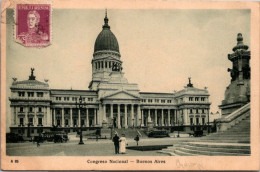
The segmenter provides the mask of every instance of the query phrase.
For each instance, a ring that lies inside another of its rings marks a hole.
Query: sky
[[[158,10],[143,9],[135,10],[125,10],[108,9],[109,24],[118,41],[122,62],[123,60],[123,72],[130,83],[137,83],[141,92],[164,92],[171,93],[175,90],[180,91],[188,82],[189,76],[195,88],[202,88],[207,87],[210,94],[211,110],[213,112],[219,111],[218,106],[224,98],[224,93],[226,88],[229,84],[231,79],[227,69],[232,67],[232,63],[228,60],[227,55],[232,53],[232,49],[237,43],[236,38],[238,33],[242,33],[244,38],[244,43],[250,47],[250,10],[180,10],[176,9]],[[54,9],[52,15],[52,44],[48,47],[39,49],[35,48],[26,48],[19,44],[14,42],[13,35],[13,12],[8,9],[7,16],[7,99],[7,114],[10,113],[10,104],[8,98],[10,95],[10,86],[12,82],[12,77],[16,77],[19,80],[27,80],[30,73],[30,67],[36,68],[34,72],[37,80],[42,81],[47,78],[51,89],[87,89],[92,77],[91,61],[93,57],[95,39],[101,31],[104,20],[105,10],[76,9]]]

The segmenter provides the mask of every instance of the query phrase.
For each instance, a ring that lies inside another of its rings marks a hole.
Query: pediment
[[[123,100],[121,99],[127,100],[125,99],[130,100],[134,100],[139,99],[141,98],[137,96],[125,91],[120,91],[106,96],[102,99],[118,99]]]

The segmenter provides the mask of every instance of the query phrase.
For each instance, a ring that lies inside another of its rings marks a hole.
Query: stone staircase
[[[159,152],[174,156],[250,156],[251,151],[250,148],[250,111],[248,111],[243,114],[244,118],[239,120],[236,124],[228,128],[227,130],[218,132],[219,133],[213,133],[205,137],[188,139],[185,141],[181,141],[173,145],[173,147],[169,147]]]
[[[125,135],[126,138],[130,138],[132,139],[136,137],[138,134],[138,136],[143,138],[147,138],[147,135],[141,130],[133,128],[130,128],[126,129],[115,129],[115,133],[116,131],[120,137],[122,134],[126,134]]]

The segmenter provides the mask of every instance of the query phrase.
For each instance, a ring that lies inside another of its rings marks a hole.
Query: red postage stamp
[[[51,39],[51,5],[49,4],[17,4],[16,9],[16,13],[15,38],[17,42],[25,46],[26,47],[39,47],[37,48],[45,47],[49,45],[50,45]]]

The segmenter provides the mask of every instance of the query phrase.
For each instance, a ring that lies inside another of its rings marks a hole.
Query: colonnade
[[[103,124],[105,123],[109,123],[109,125],[113,125],[114,127],[119,128],[123,127],[126,128],[134,126],[140,126],[141,116],[141,110],[140,105],[130,104],[103,104],[103,108],[101,112],[100,113],[102,114],[103,118]],[[131,106],[130,107],[130,108],[127,107]],[[106,108],[108,107],[109,109]]]
[[[146,126],[149,124],[147,123],[152,123],[153,126],[172,126],[176,124],[178,120],[177,118],[178,116],[178,111],[175,109],[142,109],[141,114],[142,112],[142,126]],[[150,113],[154,112],[153,113],[153,114]]]
[[[77,120],[76,127],[80,126],[80,125],[88,127],[92,126],[96,126],[99,125],[98,120],[99,122],[97,113],[98,109],[96,108],[81,108],[81,111],[80,109],[72,108],[53,108],[52,110],[51,108],[52,114],[52,123],[53,125],[57,125],[58,120],[62,120],[60,122],[60,126],[63,127],[75,127],[75,125],[73,123],[73,119],[75,119]],[[93,119],[90,119],[90,109],[93,109],[94,113],[93,114]],[[76,118],[73,118],[73,109],[75,109],[77,113],[76,116]],[[86,116],[87,117],[83,118],[81,113],[84,111],[86,111]],[[69,113],[65,114],[64,112],[65,110],[63,109],[69,109]],[[68,126],[65,125],[65,120],[69,120],[69,122]],[[61,110],[61,114],[59,114],[58,115],[57,110]],[[93,121],[90,125],[90,120],[94,120]],[[69,118],[67,117],[69,114]],[[81,121],[83,120],[84,122]]]

